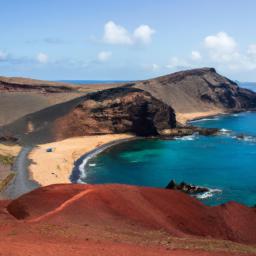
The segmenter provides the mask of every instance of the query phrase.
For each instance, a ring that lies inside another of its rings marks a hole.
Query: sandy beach
[[[210,117],[222,114],[224,114],[224,111],[219,109],[214,110],[201,112],[181,113],[176,113],[176,118],[178,122],[185,125],[188,121],[193,121],[191,120],[199,119],[203,118]]]
[[[30,179],[32,179],[38,183],[43,186],[60,183],[70,183],[70,176],[75,162],[78,158],[87,153],[105,144],[119,140],[132,138],[134,135],[124,134],[111,134],[107,135],[87,136],[71,138],[64,140],[56,142],[45,144],[39,145],[30,152],[28,157],[31,162],[29,166]],[[51,149],[52,152],[47,152],[47,149]]]
[[[9,156],[7,155],[13,156],[17,156],[19,153],[21,149],[21,146],[15,144],[11,145],[4,144],[0,143],[0,155]]]

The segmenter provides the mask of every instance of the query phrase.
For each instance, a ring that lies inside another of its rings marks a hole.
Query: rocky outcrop
[[[18,137],[22,143],[41,143],[68,138],[68,137],[100,134],[123,133],[132,133],[141,136],[153,136],[161,134],[161,131],[176,127],[176,122],[174,110],[169,106],[153,97],[147,92],[135,88],[121,87],[92,93],[65,103],[60,104],[26,116],[9,125],[5,126],[0,129],[0,137],[9,136]]]
[[[191,135],[196,134],[206,136],[217,135],[220,133],[220,129],[216,128],[209,128],[190,126],[178,126],[178,127],[170,129],[164,129],[160,131],[160,136],[162,136],[166,138],[171,137],[171,138],[176,137],[188,136]]]
[[[193,195],[195,194],[209,192],[209,189],[206,187],[202,187],[193,185],[183,182],[182,182],[179,184],[177,183],[173,180],[171,180],[166,187],[166,189],[178,190],[179,191],[189,194]]]
[[[152,136],[161,134],[162,130],[168,129],[176,127],[175,113],[171,107],[154,98],[148,93],[139,89],[123,87],[107,90],[89,95],[86,99],[77,106],[67,115],[56,120],[56,132],[58,139],[67,137],[92,134],[126,133],[132,133],[141,136]],[[59,131],[57,127],[63,127]]]

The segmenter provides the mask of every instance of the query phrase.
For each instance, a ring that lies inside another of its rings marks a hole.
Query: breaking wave
[[[230,135],[232,131],[224,128],[223,128],[221,129],[220,130],[220,134],[225,135]]]
[[[245,135],[237,135],[232,137],[234,138],[241,141],[256,143],[256,138],[255,136]]]
[[[223,193],[222,192],[222,190],[218,189],[209,189],[209,191],[199,194],[195,195],[196,198],[199,199],[203,200],[206,199],[210,198],[216,195],[217,194]]]
[[[189,122],[191,123],[195,123],[207,121],[213,121],[218,120],[221,118],[218,116],[214,117],[204,118],[196,119]]]

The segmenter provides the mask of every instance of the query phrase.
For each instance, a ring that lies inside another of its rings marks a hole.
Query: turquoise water
[[[223,135],[207,137],[195,135],[173,140],[145,139],[123,143],[115,146],[101,153],[96,157],[89,160],[86,170],[86,176],[82,181],[89,183],[119,183],[158,187],[164,188],[172,178],[179,182],[184,181],[190,183],[207,187],[223,191],[202,196],[205,203],[209,205],[214,205],[230,201],[236,201],[251,206],[256,204],[256,136],[256,113],[244,113],[239,114],[192,122],[195,125],[199,125],[205,127],[215,127],[225,129]],[[241,133],[247,134],[242,138],[235,137]],[[225,130],[233,130],[229,133]]]

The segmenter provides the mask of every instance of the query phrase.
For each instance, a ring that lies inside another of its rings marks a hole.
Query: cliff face
[[[175,127],[176,125],[175,115],[173,109],[167,105],[152,97],[149,93],[133,88],[121,88],[115,89],[107,90],[90,95],[67,115],[62,117],[56,121],[56,132],[58,139],[68,137],[89,134],[127,133],[128,132],[144,136],[155,135],[159,134],[162,130]],[[59,131],[57,127],[63,127]]]
[[[213,110],[226,111],[240,111],[245,109],[256,108],[256,93],[249,90],[240,88],[236,83],[220,75],[212,68],[200,68],[202,69],[197,69],[179,72],[153,79],[135,83],[133,86],[147,91],[160,100],[173,107],[176,113],[183,113],[200,112]]]
[[[26,116],[9,125],[2,127],[0,133],[3,136],[18,136],[21,142],[30,143],[42,143],[50,141],[64,139],[69,137],[98,134],[125,133],[131,133],[144,136],[157,135],[163,130],[169,129],[176,126],[176,122],[174,110],[169,106],[153,97],[148,93],[139,89],[134,88],[120,87],[90,94],[65,103],[60,104]]]
[[[227,112],[239,111],[256,109],[256,93],[249,90],[240,88],[237,84],[226,78],[220,75],[213,68],[203,68],[179,72],[165,76],[149,80],[126,84],[126,85],[92,93],[74,100],[53,106],[26,116],[9,125],[3,127],[0,130],[1,135],[8,135],[18,136],[23,141],[30,141],[36,143],[41,143],[53,140],[58,140],[74,136],[98,134],[121,133],[132,133],[145,136],[156,135],[160,134],[165,135],[172,134],[171,128],[176,127],[176,117],[179,122],[184,122],[192,118],[196,118],[202,115],[209,115]]]

